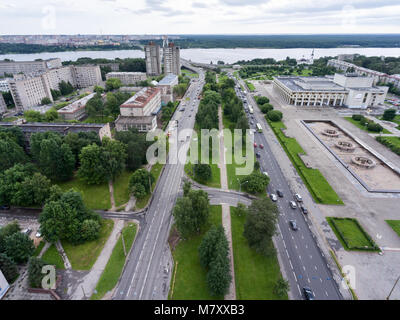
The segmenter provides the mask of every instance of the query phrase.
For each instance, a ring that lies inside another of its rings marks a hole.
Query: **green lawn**
[[[241,175],[236,175],[236,169],[238,168],[242,168],[246,167],[246,163],[242,164],[238,164],[235,160],[234,154],[232,154],[232,163],[230,164],[226,164],[227,175],[228,181],[228,188],[232,190],[238,190],[240,189],[240,185],[238,181],[238,179],[240,179],[244,177]],[[225,117],[224,116],[223,123],[224,128],[229,129],[232,125],[232,123]],[[226,148],[227,148],[226,154],[226,158],[229,158],[228,157],[230,150],[229,150],[228,146],[229,142],[228,139],[224,139],[224,143]],[[245,156],[246,154],[246,147],[244,143],[242,145],[242,155]],[[234,147],[234,137],[232,133],[232,147]],[[256,158],[254,154],[254,161],[256,161]],[[254,152],[253,146],[252,148],[252,152]],[[230,152],[234,152],[234,150],[233,150]]]
[[[345,117],[344,119],[358,127],[360,129],[367,132],[374,134],[379,134],[378,132],[370,131],[366,126],[362,126],[359,121],[352,119],[352,117]],[[385,134],[392,134],[391,132],[386,129],[383,129],[382,133]]]
[[[212,224],[217,225],[222,225],[222,206],[211,206],[210,221],[210,225],[202,234],[185,241],[180,241],[173,252],[173,257],[175,264],[173,276],[171,283],[171,290],[173,283],[174,275],[175,273],[175,280],[173,294],[172,298],[170,290],[169,299],[174,300],[211,300],[216,298],[210,295],[206,279],[206,270],[200,265],[198,251],[200,245],[203,237]],[[223,297],[219,297],[219,299],[223,299]]]
[[[388,148],[393,152],[399,155],[400,155],[400,137],[394,136],[390,137],[386,136],[378,136],[377,135],[376,140]]]
[[[67,191],[72,188],[77,191],[81,192],[84,202],[89,209],[96,210],[106,210],[111,207],[111,203],[109,190],[108,183],[103,183],[99,185],[89,185],[79,179],[75,176],[72,180],[66,182],[58,183],[63,191]]]
[[[231,219],[234,263],[235,273],[236,295],[237,300],[288,300],[287,295],[283,297],[277,296],[273,291],[277,280],[282,278],[279,265],[276,254],[267,257],[258,253],[249,247],[247,240],[243,235],[246,216],[238,216],[235,212],[236,208],[231,206]]]
[[[53,243],[46,251],[43,255],[42,258],[43,261],[50,265],[55,265],[56,267],[56,269],[65,269],[64,263],[55,245]]]
[[[33,256],[37,257],[39,255],[45,244],[45,241],[42,240],[36,248],[33,254]]]
[[[220,179],[220,170],[217,163],[213,163],[211,154],[208,160],[211,168],[212,175],[210,181],[202,181],[194,177],[193,170],[193,164],[189,162],[185,166],[185,173],[194,180],[199,183],[205,185],[209,187],[217,188],[221,188]],[[201,159],[201,137],[198,130],[195,129],[197,133],[198,160]],[[217,145],[215,146],[215,150],[218,155],[214,161],[215,162],[219,162],[219,140]],[[196,140],[195,142],[193,136],[191,143],[191,147],[195,150],[196,144]],[[188,160],[190,156],[190,149],[188,155]]]
[[[122,174],[117,177],[113,184],[114,186],[114,196],[115,202],[117,207],[127,203],[128,202],[130,197],[129,186],[129,180],[133,172],[126,170],[122,173]]]
[[[91,300],[100,300],[107,292],[112,290],[117,284],[122,272],[126,259],[124,252],[123,245],[121,237],[120,237],[115,246],[108,262],[99,280],[96,287],[96,292],[91,296]],[[137,227],[135,223],[130,223],[124,227],[122,232],[124,236],[125,243],[126,249],[127,255],[131,248],[136,235]]]
[[[386,220],[386,221],[395,232],[400,236],[400,220]]]
[[[255,86],[251,83],[247,81],[245,81],[246,84],[250,91],[253,92],[255,91]]]
[[[307,168],[298,154],[306,154],[295,138],[288,138],[282,133],[281,128],[286,128],[282,122],[273,122],[267,121],[277,137],[292,163],[296,168],[298,173],[307,187],[314,200],[318,203],[325,204],[343,205],[342,201],[335,191],[330,185],[319,170]]]
[[[347,250],[355,250],[360,251],[364,250],[371,251],[379,251],[379,249],[372,239],[364,230],[361,226],[356,219],[348,218],[340,218],[328,217],[327,220],[332,229],[346,251]]]
[[[97,259],[110,235],[115,221],[103,218],[100,233],[100,237],[96,240],[84,243],[76,246],[71,244],[66,241],[62,241],[62,245],[72,266],[72,269],[77,270],[90,270]]]

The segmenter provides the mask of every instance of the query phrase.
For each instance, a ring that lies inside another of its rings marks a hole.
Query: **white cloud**
[[[3,34],[79,33],[156,34],[166,33],[173,34],[205,34],[210,33],[219,34],[224,33],[237,34],[316,33],[391,33],[398,32],[400,24],[396,18],[400,15],[400,0],[326,0],[322,1],[312,0],[154,0],[28,0],[0,0],[0,28]],[[43,29],[43,21],[46,17],[42,8],[55,7],[56,19],[54,27],[49,30]],[[342,21],[350,21],[353,23],[345,25]],[[346,6],[352,10],[343,10]]]

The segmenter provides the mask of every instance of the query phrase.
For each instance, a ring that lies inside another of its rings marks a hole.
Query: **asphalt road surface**
[[[145,223],[141,226],[141,230],[129,257],[118,287],[115,294],[114,299],[133,299],[146,300],[155,299],[155,295],[157,284],[157,275],[160,270],[160,265],[164,252],[165,245],[167,242],[172,220],[171,212],[177,198],[184,171],[184,165],[178,161],[178,164],[173,164],[167,163],[161,176],[153,196],[153,200],[147,211],[145,218]],[[199,102],[197,98],[202,89],[204,77],[204,72],[199,70],[200,75],[199,80],[192,83],[173,118],[179,121],[178,132],[183,129],[193,129],[195,118]],[[182,152],[186,155],[191,137],[182,142],[178,138],[178,146],[183,148]],[[186,101],[187,96],[190,100]]]
[[[333,279],[332,274],[323,255],[318,246],[308,225],[308,218],[300,211],[298,202],[298,209],[292,209],[289,204],[289,201],[294,200],[294,196],[281,170],[277,160],[271,150],[265,134],[254,132],[254,140],[257,145],[256,152],[260,153],[260,158],[257,159],[260,164],[261,171],[267,172],[271,180],[268,189],[269,194],[273,193],[276,194],[276,190],[281,190],[284,195],[283,199],[278,197],[277,205],[280,212],[278,227],[279,235],[277,238],[277,249],[281,254],[284,266],[291,288],[292,294],[294,299],[303,299],[304,297],[302,290],[305,286],[312,290],[317,300],[338,300],[343,299],[337,284]],[[253,97],[247,92],[245,96],[249,104],[254,108],[254,115],[247,113],[248,119],[254,122],[251,128],[256,129],[256,124],[260,123],[264,132],[268,126],[263,114],[259,110]],[[295,220],[299,229],[297,232],[290,229],[289,222],[290,220]],[[247,88],[244,82],[240,81],[243,87]],[[261,143],[264,147],[263,149],[259,148]]]

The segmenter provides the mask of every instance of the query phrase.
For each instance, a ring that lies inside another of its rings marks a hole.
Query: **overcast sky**
[[[269,34],[292,33],[400,33],[400,0],[230,0],[46,0],[0,0],[0,34],[85,34],[89,33],[102,34]]]

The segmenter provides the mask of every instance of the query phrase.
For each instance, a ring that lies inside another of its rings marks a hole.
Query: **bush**
[[[90,220],[86,219],[88,220],[84,220],[82,224],[81,229],[82,238],[87,241],[92,241],[98,238],[99,237],[100,229],[101,227],[99,222],[95,220]]]
[[[261,112],[265,114],[266,114],[274,109],[274,108],[271,104],[267,103],[268,104],[261,105],[260,108]]]
[[[195,164],[194,167],[194,173],[196,178],[201,181],[207,181],[211,179],[212,175],[211,166],[208,164]]]
[[[42,269],[46,264],[44,261],[38,258],[34,257],[31,257],[29,261],[28,272],[28,276],[29,284],[31,288],[40,288],[42,287],[41,283],[43,278],[46,275],[42,274]]]
[[[379,124],[373,122],[369,122],[367,126],[368,130],[371,131],[375,132],[379,132],[383,131],[383,127]]]
[[[363,116],[359,114],[354,114],[356,115],[352,115],[352,119],[356,121],[360,121],[363,117]]]
[[[282,112],[276,110],[272,110],[267,113],[267,117],[270,121],[277,122],[282,120],[283,116]]]
[[[0,253],[0,269],[2,272],[7,281],[10,282],[14,281],[18,275],[18,272],[17,267],[14,261],[4,253]]]
[[[47,105],[52,103],[51,99],[47,97],[45,97],[41,100],[41,104],[43,105]]]
[[[396,116],[396,110],[394,109],[388,109],[386,110],[385,110],[383,115],[383,119],[387,121],[392,121]]]
[[[32,256],[35,249],[33,242],[27,235],[20,232],[18,232],[9,236],[4,240],[5,244],[5,251],[6,255],[13,259],[17,263],[23,263],[27,262],[30,257]]]

